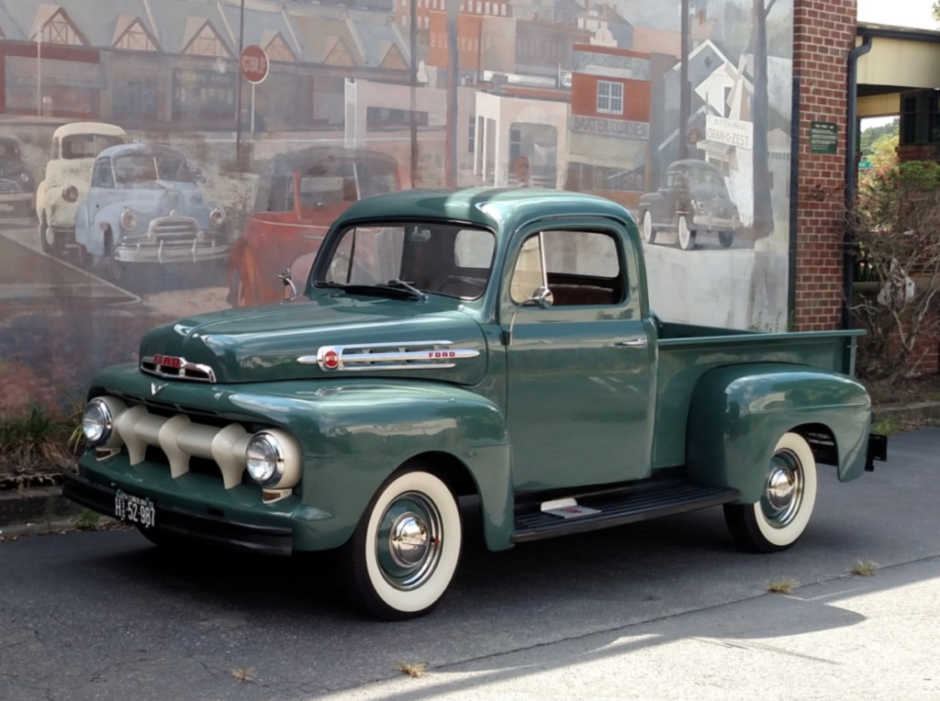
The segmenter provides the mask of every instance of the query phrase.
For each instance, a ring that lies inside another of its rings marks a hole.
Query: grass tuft
[[[777,580],[769,581],[766,586],[768,592],[778,594],[790,594],[800,583],[794,579],[783,579],[781,580]]]
[[[888,436],[896,435],[903,432],[907,429],[902,422],[895,417],[889,416],[877,418],[872,425],[871,432],[877,434]]]
[[[92,531],[97,530],[100,526],[101,517],[98,513],[87,508],[84,509],[72,518],[72,522],[76,529],[82,531]]]
[[[397,664],[398,669],[401,673],[413,678],[420,678],[426,675],[428,668],[428,663],[424,662],[411,663],[399,661]]]
[[[235,668],[230,670],[232,675],[238,683],[246,683],[254,680],[255,671],[253,667],[245,667]]]
[[[859,559],[849,570],[850,574],[857,576],[866,576],[864,577],[874,576],[879,567],[875,561]]]

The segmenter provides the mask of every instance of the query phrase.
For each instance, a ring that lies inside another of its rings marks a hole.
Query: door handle
[[[632,340],[616,342],[615,346],[619,347],[638,348],[646,348],[648,345],[648,338],[644,336]]]

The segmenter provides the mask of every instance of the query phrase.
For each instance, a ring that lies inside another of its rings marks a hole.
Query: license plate
[[[114,509],[115,517],[122,521],[139,525],[145,528],[155,527],[156,506],[147,498],[143,498],[127,494],[118,489],[115,493],[115,505]]]

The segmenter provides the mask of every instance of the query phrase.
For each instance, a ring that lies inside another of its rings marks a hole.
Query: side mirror
[[[295,299],[300,295],[294,282],[292,281],[290,268],[285,268],[277,277],[282,280],[285,287],[290,286],[292,293],[290,299],[285,301],[291,301]]]
[[[553,306],[554,300],[553,294],[548,287],[538,287],[532,294],[521,306],[535,306],[541,309],[547,309]]]

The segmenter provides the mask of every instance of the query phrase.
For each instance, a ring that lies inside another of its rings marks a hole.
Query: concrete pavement
[[[850,484],[839,484],[831,469],[822,468],[816,512],[804,539],[792,550],[773,556],[745,555],[733,545],[718,509],[489,553],[483,548],[479,532],[471,530],[453,589],[431,616],[399,624],[375,623],[350,612],[333,586],[329,560],[294,561],[208,555],[192,558],[152,548],[134,531],[43,536],[0,544],[0,701],[280,699],[542,699],[602,698],[643,699],[789,697],[831,699],[940,699],[937,622],[940,600],[940,526],[936,493],[940,429],[928,429],[892,438],[889,462]],[[766,594],[766,582],[788,577],[803,583],[790,597]],[[882,567],[873,578],[844,577],[857,559],[873,559]],[[428,677],[404,678],[397,663],[429,663]],[[239,683],[233,670],[250,670],[252,681]]]

